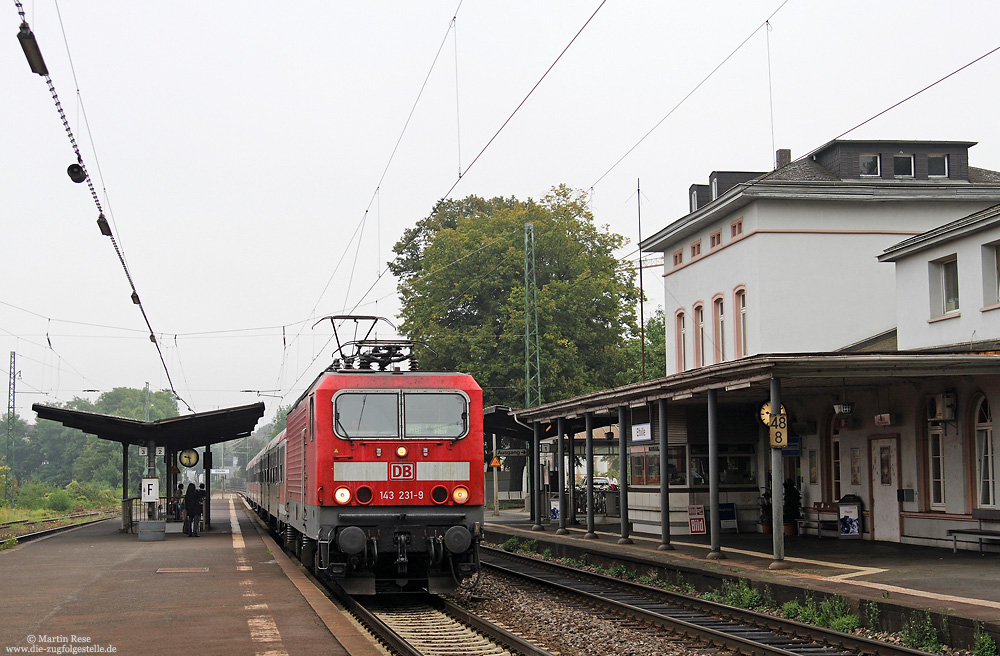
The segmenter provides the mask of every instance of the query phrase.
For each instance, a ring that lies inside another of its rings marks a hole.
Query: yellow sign
[[[492,468],[499,468],[501,467],[501,463],[499,457],[494,456],[489,466]]]
[[[773,414],[769,416],[770,446],[774,448],[785,448],[788,443],[788,427],[787,414],[784,413],[780,414]]]

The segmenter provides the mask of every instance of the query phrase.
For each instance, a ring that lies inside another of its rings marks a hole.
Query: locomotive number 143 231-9
[[[380,500],[387,500],[391,501],[396,500],[403,501],[420,500],[424,500],[424,492],[421,490],[384,490],[380,492]]]

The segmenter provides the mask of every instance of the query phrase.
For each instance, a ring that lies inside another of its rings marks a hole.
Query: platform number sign
[[[773,448],[785,448],[788,444],[788,426],[787,415],[783,413],[770,416],[770,446]]]

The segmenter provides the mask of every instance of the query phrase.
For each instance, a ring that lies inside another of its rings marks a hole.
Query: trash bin
[[[838,503],[838,515],[839,537],[843,539],[862,539],[863,535],[862,512],[862,504],[861,500],[857,495],[849,494],[841,498]]]

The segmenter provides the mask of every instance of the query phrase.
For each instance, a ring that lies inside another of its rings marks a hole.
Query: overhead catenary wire
[[[138,307],[149,332],[150,341],[154,344],[172,393],[185,405],[190,412],[194,412],[190,405],[177,393],[163,354],[145,308],[142,304],[122,250],[105,217],[101,202],[85,164],[78,144],[50,75],[44,67],[38,73],[45,81],[65,130],[78,164],[82,170],[89,190],[98,212],[98,224],[103,234],[109,237],[129,283],[132,293],[132,301]],[[20,0],[14,0],[22,23],[22,31],[30,32]],[[78,98],[80,95],[77,88]]]

